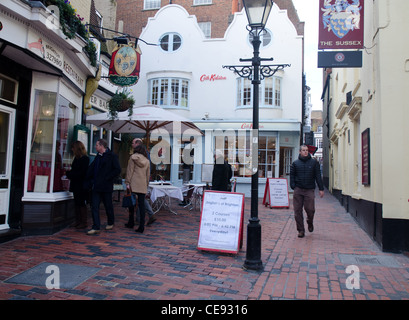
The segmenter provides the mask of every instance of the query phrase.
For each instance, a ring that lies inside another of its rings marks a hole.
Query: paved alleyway
[[[201,252],[196,249],[200,214],[198,210],[191,212],[178,207],[178,216],[164,210],[157,213],[157,222],[146,228],[144,234],[138,234],[124,227],[128,214],[117,204],[115,229],[108,231],[103,230],[98,236],[87,236],[83,231],[67,228],[51,236],[40,236],[24,237],[0,244],[0,299],[39,299],[43,300],[72,299],[106,300],[113,299],[131,299],[176,300],[199,299],[269,300],[279,299],[338,300],[376,300],[380,299],[409,300],[409,258],[404,255],[383,253],[361,229],[332,196],[327,193],[323,199],[317,199],[317,209],[314,234],[307,232],[305,238],[298,239],[291,208],[274,210],[259,205],[259,215],[262,226],[262,260],[265,268],[262,272],[246,271],[241,268],[245,259],[246,233],[243,248],[238,255]],[[359,289],[347,290],[346,281],[349,276],[345,271],[350,264],[359,267]],[[55,265],[60,267],[61,289],[46,289],[46,278],[56,272],[45,267]],[[250,201],[246,198],[245,219],[246,225],[249,214]],[[106,220],[102,213],[102,222]]]

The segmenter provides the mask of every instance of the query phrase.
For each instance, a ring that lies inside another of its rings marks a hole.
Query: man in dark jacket
[[[294,214],[298,233],[298,237],[302,238],[305,236],[305,232],[303,216],[303,206],[307,214],[307,218],[308,230],[312,233],[314,229],[313,222],[315,211],[315,194],[316,182],[318,185],[321,199],[324,195],[324,187],[321,176],[320,167],[318,161],[312,158],[306,145],[302,145],[300,148],[300,154],[298,160],[294,161],[291,166],[290,175],[290,185],[294,192],[293,196]]]
[[[92,210],[93,224],[92,229],[87,232],[88,235],[94,235],[100,233],[100,222],[99,209],[101,200],[103,202],[107,216],[107,220],[106,230],[112,229],[114,224],[114,213],[112,200],[113,184],[115,178],[117,178],[121,171],[121,168],[117,156],[108,148],[107,143],[104,139],[99,139],[96,143],[96,149],[98,153],[94,160],[89,167],[87,173],[86,182],[92,189]]]
[[[228,191],[230,192],[229,188],[230,180],[232,176],[232,170],[230,164],[224,160],[224,156],[222,151],[216,150],[215,158],[215,162],[212,175],[212,190],[221,191]]]

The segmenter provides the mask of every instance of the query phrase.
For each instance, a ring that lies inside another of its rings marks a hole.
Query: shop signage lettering
[[[36,33],[29,32],[27,44],[27,48],[32,52],[51,64],[64,72],[65,75],[72,80],[78,87],[82,89],[84,88],[85,80],[75,69],[73,65],[64,55],[57,47],[49,43]]]
[[[65,61],[64,62],[64,70],[69,77],[74,80],[78,85],[78,86],[82,88],[84,84],[84,79],[80,77],[76,71],[74,70],[72,66]]]
[[[207,75],[205,74],[201,76],[200,79],[201,82],[207,81],[214,82],[212,81],[222,80],[226,80],[226,77],[215,74]]]
[[[107,101],[100,98],[94,95],[92,97],[91,95],[90,101],[91,105],[104,110],[108,111]]]
[[[364,1],[360,0],[320,0],[319,13],[319,41],[318,50],[337,49],[343,50],[348,49],[363,49],[364,29]]]
[[[253,129],[253,124],[245,123],[243,123],[240,128],[243,129]],[[259,129],[263,129],[264,127],[263,125],[259,125]]]

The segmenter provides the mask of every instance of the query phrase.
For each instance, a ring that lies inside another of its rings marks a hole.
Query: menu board
[[[271,209],[274,207],[277,208],[289,208],[289,199],[288,184],[287,179],[276,179],[272,178],[267,180],[266,185],[263,202],[265,206],[269,205]]]
[[[244,194],[212,191],[205,191],[203,197],[203,201],[197,249],[201,250],[216,251],[237,254],[241,246],[243,237]]]

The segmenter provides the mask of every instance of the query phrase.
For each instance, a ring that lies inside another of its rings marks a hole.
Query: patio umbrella
[[[147,141],[147,146],[149,146],[150,135],[154,130],[159,129],[163,132],[167,132],[170,134],[180,134],[184,132],[188,129],[193,129],[192,135],[202,135],[202,133],[198,127],[190,120],[175,113],[166,110],[156,105],[144,105],[133,108],[133,113],[130,117],[128,111],[119,112],[117,118],[111,120],[109,113],[98,114],[89,116],[86,118],[86,122],[112,131],[116,133],[146,133]]]

